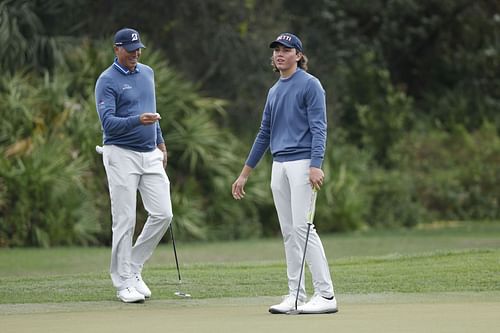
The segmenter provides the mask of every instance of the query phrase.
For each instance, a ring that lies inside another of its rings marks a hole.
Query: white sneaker
[[[135,289],[146,298],[150,298],[151,296],[151,292],[150,290],[143,280],[141,275],[142,274],[138,273],[134,275],[133,281]]]
[[[131,303],[144,302],[145,298],[143,294],[139,293],[134,287],[128,287],[117,292],[117,298],[118,298],[123,302],[127,303]]]
[[[310,300],[310,301],[303,305],[298,307],[298,312],[305,314],[315,314],[330,313],[334,313],[338,311],[337,304],[335,296],[330,300],[323,297],[319,294],[315,294]]]
[[[269,308],[269,312],[273,314],[285,314],[290,311],[295,310],[295,304],[296,296],[291,294],[287,295],[285,295],[282,302],[278,304],[274,305],[273,305]],[[305,303],[299,298],[297,302],[297,306],[303,305]]]

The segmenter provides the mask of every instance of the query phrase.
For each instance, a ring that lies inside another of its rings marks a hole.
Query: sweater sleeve
[[[164,140],[159,122],[156,122],[156,145],[158,145],[164,143]]]
[[[112,79],[102,76],[97,80],[95,89],[96,107],[105,135],[119,135],[128,132],[132,128],[140,125],[140,115],[136,115],[129,117],[116,117],[116,104],[117,94],[113,86]]]
[[[326,103],[325,92],[318,80],[314,78],[308,81],[305,99],[307,104],[307,114],[310,130],[312,135],[311,154],[311,167],[321,168],[324,158],[326,146],[327,123],[326,114]]]
[[[251,167],[251,168],[255,168],[258,163],[262,157],[269,147],[270,143],[270,112],[268,103],[267,101],[264,110],[260,128],[245,164]]]

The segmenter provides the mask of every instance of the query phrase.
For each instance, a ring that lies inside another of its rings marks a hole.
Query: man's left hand
[[[165,143],[160,143],[162,144],[158,144],[157,147],[159,149],[163,152],[163,166],[166,170],[168,158],[168,155]]]
[[[161,118],[160,114],[156,113],[142,113],[140,116],[139,121],[140,119],[141,124],[145,125],[149,125],[153,124],[161,119]]]
[[[310,173],[309,177],[310,183],[313,189],[320,190],[320,189],[323,184],[324,176],[324,172],[319,168],[314,167],[310,167]]]
[[[163,162],[163,166],[166,170],[168,159],[168,155],[166,150],[164,151],[162,151],[164,155]]]

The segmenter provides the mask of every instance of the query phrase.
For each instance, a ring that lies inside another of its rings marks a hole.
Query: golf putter
[[[315,208],[315,204],[317,195],[317,191],[314,187],[311,197],[309,210],[307,216],[307,230],[305,242],[303,255],[301,267],[295,301],[295,309],[287,312],[287,314],[292,315],[296,315],[301,313],[298,310],[298,300],[303,272],[305,264],[306,253],[310,231],[311,226],[313,223]]]
[[[182,298],[191,298],[191,294],[180,291],[180,287],[182,283],[180,271],[177,254],[175,240],[173,230],[173,225],[171,222],[170,227],[171,235],[174,253],[174,254],[176,265],[178,275],[178,279],[179,283],[178,290],[173,294],[175,295]]]

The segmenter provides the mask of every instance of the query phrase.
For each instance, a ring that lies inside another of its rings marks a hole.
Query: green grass
[[[472,224],[440,225],[418,230],[375,231],[338,235],[326,235],[322,237],[337,292],[343,294],[396,293],[467,292],[483,292],[500,291],[500,223],[476,223]],[[70,302],[113,300],[115,296],[107,271],[109,262],[109,248],[58,248],[54,249],[0,249],[0,304],[23,303]],[[281,239],[269,239],[219,243],[178,243],[183,281],[181,289],[190,293],[197,298],[276,296],[286,293],[286,273]],[[171,248],[168,244],[159,247],[146,267],[143,275],[153,291],[155,300],[174,298],[173,292],[177,290],[177,276]],[[310,274],[305,278],[310,287]]]

